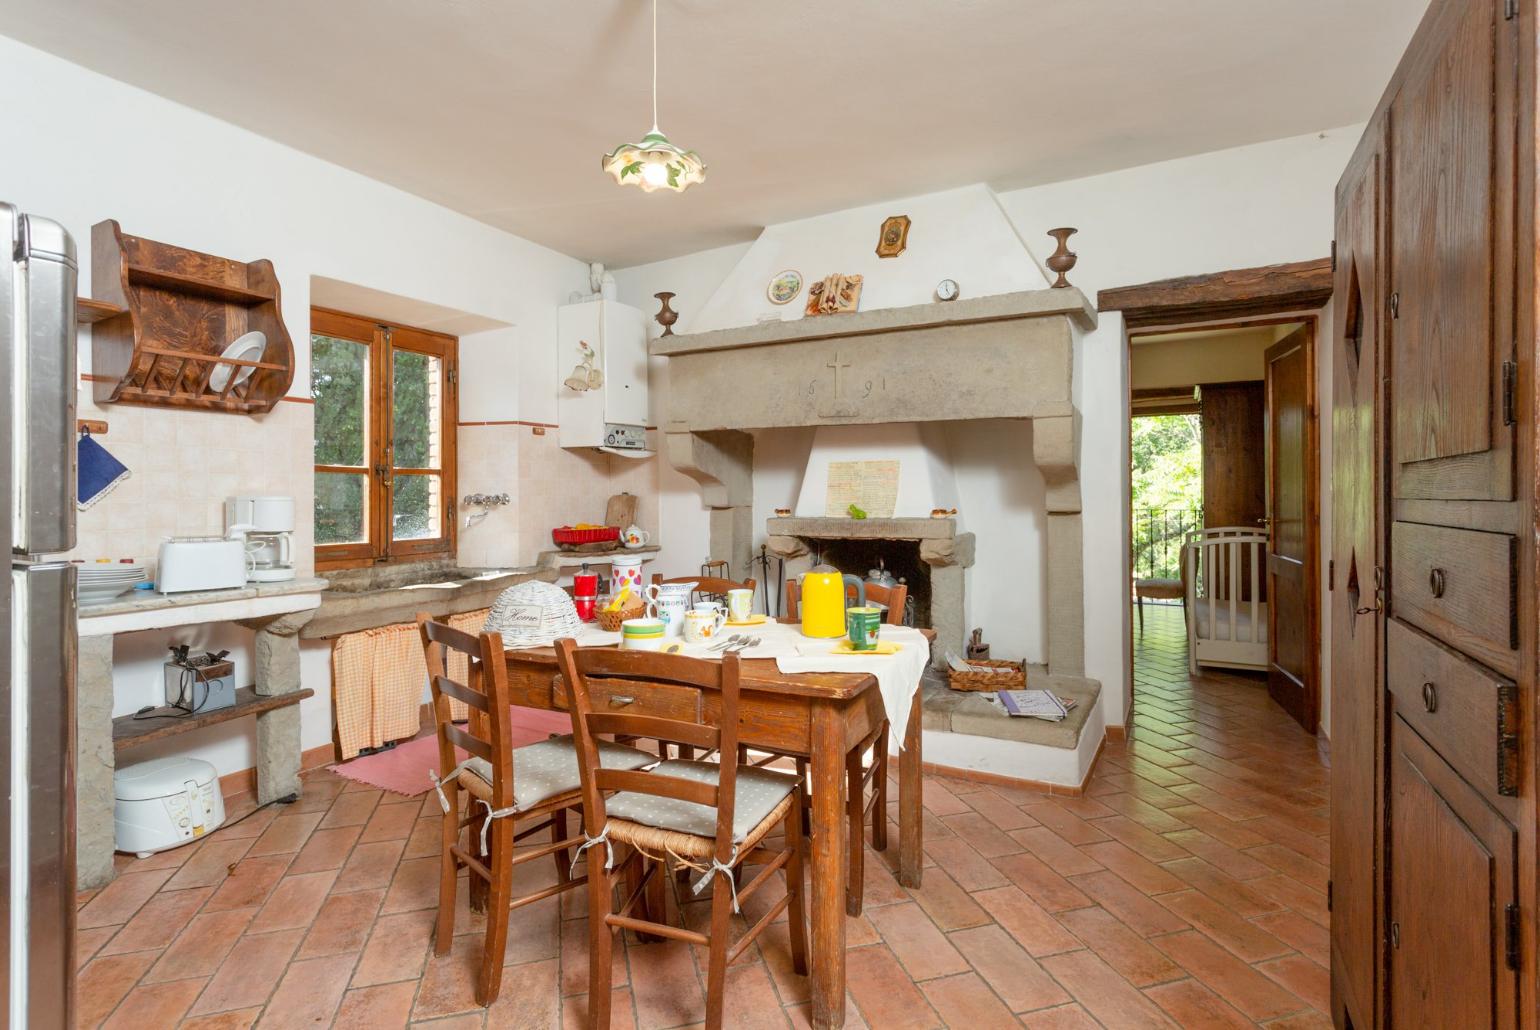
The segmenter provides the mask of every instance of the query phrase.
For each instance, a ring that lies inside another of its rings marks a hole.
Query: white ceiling
[[[1427,3],[1417,0],[660,0],[661,125],[677,144],[698,149],[708,164],[708,181],[680,195],[621,189],[599,170],[601,153],[649,128],[649,8],[644,0],[133,0],[5,0],[0,32],[440,203],[573,256],[628,265],[752,238],[766,224],[983,180],[999,190],[1049,182],[1358,122],[1368,117]]]

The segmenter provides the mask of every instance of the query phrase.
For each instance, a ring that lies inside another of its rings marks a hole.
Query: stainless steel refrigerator
[[[65,1028],[74,1026],[75,800],[76,574],[71,563],[45,559],[75,546],[76,260],[73,240],[59,224],[0,203],[0,243],[10,243],[10,261],[0,268],[0,404],[5,404],[6,440],[0,443],[0,494],[7,502],[0,520],[8,532],[11,552],[10,577],[0,589],[5,628],[0,635],[0,660],[10,672],[0,708],[0,831],[5,844],[0,867],[5,923],[3,978],[7,1028]]]

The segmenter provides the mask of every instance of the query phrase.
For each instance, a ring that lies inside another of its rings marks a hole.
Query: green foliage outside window
[[[1132,420],[1131,445],[1131,477],[1133,568],[1136,578],[1179,578],[1180,547],[1187,532],[1202,527],[1202,444],[1200,419],[1197,414],[1138,416]]]

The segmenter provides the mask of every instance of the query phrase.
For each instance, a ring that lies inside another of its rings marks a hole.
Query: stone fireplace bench
[[[922,738],[926,764],[1078,791],[1088,777],[1106,731],[1099,704],[1100,682],[1082,677],[1050,674],[1041,667],[1028,666],[1028,687],[1047,689],[1078,702],[1065,720],[1057,723],[1031,718],[1012,718],[985,700],[981,693],[953,691],[939,681],[928,678],[924,686]]]

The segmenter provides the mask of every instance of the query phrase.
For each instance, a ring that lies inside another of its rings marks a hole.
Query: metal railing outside
[[[1135,508],[1132,514],[1132,569],[1134,579],[1181,579],[1181,549],[1187,534],[1203,527],[1203,511],[1201,506],[1161,508]]]

